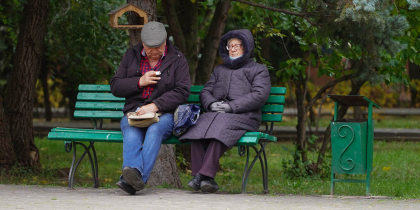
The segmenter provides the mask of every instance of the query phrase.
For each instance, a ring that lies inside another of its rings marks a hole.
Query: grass
[[[420,186],[420,165],[414,163],[418,162],[420,151],[420,142],[394,142],[376,141],[374,145],[374,159],[371,183],[371,195],[387,196],[404,199],[420,198],[420,191],[415,186]],[[0,184],[14,184],[67,186],[67,178],[59,174],[58,169],[68,169],[71,163],[72,153],[65,153],[63,141],[49,141],[45,138],[36,138],[35,142],[40,151],[41,162],[43,167],[42,172],[38,173],[22,169],[12,169],[9,174],[2,173],[0,177]],[[327,174],[327,178],[316,177],[291,179],[285,177],[282,165],[282,159],[291,159],[291,155],[281,147],[293,148],[292,142],[280,142],[266,146],[267,150],[269,169],[269,190],[272,195],[279,194],[324,195],[330,193],[330,181]],[[116,188],[115,184],[121,172],[122,158],[122,144],[116,143],[95,143],[99,164],[99,182],[101,187],[108,188]],[[245,158],[238,155],[236,147],[225,154],[221,161],[222,169],[215,178],[220,187],[220,191],[231,193],[241,193],[241,182]],[[93,187],[92,176],[89,162],[87,158],[81,163],[76,174],[76,187]],[[335,189],[336,195],[365,195],[365,185],[356,183],[337,183]],[[262,189],[261,168],[256,164],[248,180],[247,191],[260,193]],[[186,185],[191,176],[189,171],[180,171],[180,177],[184,188],[189,189]],[[364,175],[348,175],[348,177],[364,179]],[[342,174],[340,178],[345,178]],[[165,185],[161,187],[169,187]]]
[[[375,128],[409,128],[416,129],[420,128],[420,124],[417,122],[420,121],[420,116],[413,115],[415,116],[404,116],[406,117],[398,116],[373,116],[374,121],[375,120],[374,124]],[[283,116],[283,118],[282,122],[277,124],[279,126],[283,126],[296,127],[297,123],[297,117],[295,116]],[[332,119],[332,116],[323,116],[322,118],[321,116],[319,123],[319,127],[324,127],[324,128],[328,126]]]

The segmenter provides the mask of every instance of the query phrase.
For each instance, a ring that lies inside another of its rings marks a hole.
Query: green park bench
[[[81,161],[87,154],[89,158],[91,166],[94,185],[95,188],[99,187],[98,176],[98,163],[94,143],[97,142],[123,143],[123,136],[121,131],[111,130],[102,130],[103,119],[121,119],[123,116],[122,107],[123,109],[125,99],[116,97],[111,94],[109,85],[100,85],[80,84],[74,115],[75,119],[89,119],[93,121],[93,129],[61,128],[62,127],[53,128],[48,135],[48,140],[60,141],[64,141],[65,145],[65,151],[70,153],[73,149],[73,156],[68,179],[68,188],[73,189],[75,173]],[[246,132],[236,144],[240,156],[246,155],[246,162],[242,180],[242,193],[246,193],[246,186],[249,175],[255,162],[259,159],[261,166],[264,192],[268,194],[268,174],[267,161],[265,149],[267,143],[277,141],[276,137],[271,135],[273,130],[274,122],[282,122],[282,112],[283,114],[286,89],[285,87],[272,87],[270,96],[263,108],[262,123],[265,127],[265,132]],[[192,86],[190,95],[187,103],[194,103],[199,104],[199,94],[203,86]],[[163,144],[173,144],[180,145],[189,143],[180,142],[176,136],[172,136],[163,142]],[[76,145],[83,147],[84,151],[76,162]],[[252,148],[256,154],[251,163],[249,157],[250,153],[248,148]]]

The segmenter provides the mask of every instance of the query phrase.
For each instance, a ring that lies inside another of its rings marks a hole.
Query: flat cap
[[[151,21],[144,25],[141,32],[141,39],[144,44],[149,47],[158,47],[162,45],[165,41],[167,36],[167,33],[165,28],[163,24],[159,22]]]

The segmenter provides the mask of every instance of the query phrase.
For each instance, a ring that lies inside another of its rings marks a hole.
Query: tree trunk
[[[27,1],[24,7],[22,21],[20,27],[17,47],[16,47],[14,63],[14,70],[12,75],[8,82],[5,104],[6,118],[9,122],[10,134],[13,144],[15,155],[20,166],[28,166],[36,168],[41,167],[39,159],[39,152],[34,143],[33,132],[33,110],[35,81],[39,68],[41,67],[44,43],[44,38],[47,30],[46,25],[49,1],[40,0]]]
[[[190,72],[190,76],[192,79],[192,84],[195,84],[196,72],[198,61],[199,48],[198,37],[198,1],[183,1],[179,1],[180,8],[184,9],[184,12],[179,13],[179,20],[183,20],[180,23],[186,42],[186,51],[185,55],[189,65]]]
[[[176,9],[175,1],[169,0],[162,0],[162,4],[166,15],[166,19],[169,26],[168,34],[170,34],[174,39],[174,44],[179,48],[181,52],[185,55],[187,54],[186,40],[180,24]]]
[[[198,35],[198,1],[193,2],[191,1],[179,1],[163,0],[162,3],[165,10],[166,15],[169,26],[170,34],[174,37],[175,45],[180,48],[180,49],[188,61],[190,76],[192,84],[196,83],[195,82],[196,69],[198,61],[199,48]],[[176,151],[181,153],[186,162],[191,163],[191,150],[189,145],[176,145]],[[183,167],[189,168],[189,164]],[[176,44],[180,42],[180,45]]]
[[[12,138],[11,140],[9,125],[5,117],[4,109],[2,103],[2,99],[0,95],[0,171],[4,168],[8,168],[14,164],[16,160],[16,157],[13,149]]]
[[[415,64],[409,61],[408,65],[409,67],[409,76],[411,81],[416,80],[420,80],[420,66]],[[414,108],[415,108],[418,101],[418,93],[417,88],[418,87],[410,85],[411,99],[411,107]]]
[[[305,110],[305,103],[304,90],[305,82],[301,74],[300,77],[296,82],[296,87],[295,91],[297,103],[298,119],[298,123],[296,127],[297,129],[297,133],[296,146],[301,155],[301,160],[302,162],[306,162],[307,161],[307,157],[306,152],[304,152],[306,137],[306,128],[307,114]],[[294,160],[295,166],[298,167],[297,161],[300,159],[299,155],[295,155]]]
[[[49,71],[48,64],[46,56],[44,56],[44,57],[40,71],[39,78],[41,81],[42,86],[43,90],[44,105],[45,113],[45,118],[47,122],[50,122],[52,118],[51,104],[49,98],[49,92],[48,81]]]
[[[151,187],[155,187],[163,184],[164,183],[168,184],[174,188],[182,188],[182,184],[179,178],[175,155],[174,150],[174,145],[162,145],[155,165],[151,173],[148,183]]]
[[[179,1],[163,0],[162,3],[166,14],[166,18],[169,25],[170,26],[168,32],[173,36],[175,44],[181,51],[185,56],[188,62],[190,75],[193,85],[195,82],[195,71],[197,66],[198,60],[197,56],[199,52],[198,33],[198,1],[193,2],[191,1]],[[181,10],[183,12],[176,12]]]
[[[175,154],[174,145],[170,145],[162,144],[160,151],[153,169],[147,184],[152,187],[161,185],[165,183],[170,185],[176,188],[181,188],[182,186],[179,176],[177,168]],[[149,21],[157,21],[156,8],[156,0],[127,0],[127,3],[131,3],[139,7],[148,13],[149,13]],[[129,30],[130,34],[130,43],[132,47],[141,41],[140,35],[142,30],[133,29]],[[129,24],[133,24],[132,19],[128,18]]]
[[[201,57],[198,62],[196,73],[196,79],[194,84],[199,85],[205,84],[210,77],[219,46],[220,39],[225,27],[230,6],[231,0],[224,0],[222,1],[218,1],[214,15],[208,31],[207,35],[204,40],[204,46],[201,50]]]
[[[157,0],[127,0],[127,3],[132,4],[140,8],[146,12],[148,13],[148,20],[151,21],[157,21],[157,17],[156,10]],[[132,47],[136,45],[140,42],[141,42],[141,29],[129,29],[130,39],[130,47]],[[129,12],[127,19],[130,25],[134,25],[139,24],[139,20],[137,15],[132,12]]]

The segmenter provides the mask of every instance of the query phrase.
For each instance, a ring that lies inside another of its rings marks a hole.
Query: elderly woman
[[[200,116],[196,124],[189,129],[180,139],[191,141],[192,165],[192,174],[194,177],[187,185],[197,191],[213,193],[220,189],[214,179],[219,166],[219,159],[227,149],[231,149],[244,133],[251,131],[257,131],[261,121],[261,109],[267,100],[270,93],[271,84],[268,70],[265,66],[254,61],[254,40],[250,31],[246,29],[230,31],[220,39],[219,53],[225,64],[216,66],[210,79],[206,84],[200,94],[200,99],[202,107],[207,111]]]

